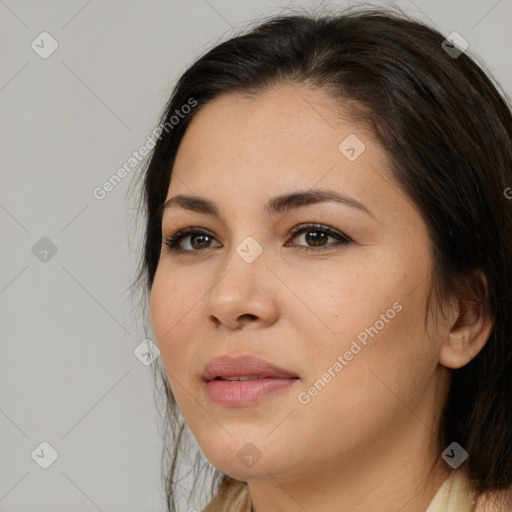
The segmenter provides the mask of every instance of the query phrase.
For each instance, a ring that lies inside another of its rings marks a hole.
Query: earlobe
[[[467,302],[459,301],[459,314],[456,320],[453,324],[445,340],[441,349],[439,361],[441,364],[449,368],[458,369],[466,365],[482,350],[489,338],[492,331],[493,323],[490,315],[486,314],[482,305],[474,302]]]

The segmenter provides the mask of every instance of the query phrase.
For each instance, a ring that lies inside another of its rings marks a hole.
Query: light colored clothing
[[[468,481],[465,475],[462,471],[453,471],[448,478],[444,481],[425,512],[473,512],[474,508],[474,499],[468,485]],[[241,482],[232,481],[230,485],[226,486],[225,491],[230,497],[227,502],[221,504],[218,496],[214,497],[210,503],[204,508],[203,512],[252,512],[252,507],[247,485]]]
[[[453,471],[447,479],[443,483],[425,512],[472,512],[474,507],[474,500],[469,488],[466,476],[460,471]]]

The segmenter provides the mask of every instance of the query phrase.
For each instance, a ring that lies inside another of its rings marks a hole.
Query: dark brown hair
[[[464,466],[476,494],[508,488],[512,481],[512,203],[503,192],[512,186],[512,117],[508,98],[494,80],[464,52],[454,59],[443,47],[444,35],[419,22],[389,10],[367,9],[318,16],[305,13],[270,18],[249,31],[217,45],[191,65],[179,79],[160,121],[169,127],[156,144],[144,173],[142,202],[145,216],[144,250],[135,286],[142,286],[150,293],[161,249],[161,216],[178,147],[191,120],[211,99],[227,93],[256,94],[279,83],[304,84],[329,92],[351,117],[366,120],[392,161],[391,175],[419,209],[429,230],[434,264],[432,284],[441,301],[451,295],[478,302],[494,320],[491,336],[482,351],[463,368],[453,371],[450,392],[441,417],[438,455],[454,440],[470,454]],[[175,473],[184,426],[164,372],[160,373],[167,398],[167,421],[174,435],[166,431],[166,441],[171,443],[172,466],[166,475],[168,510],[175,511]],[[198,104],[176,124],[170,117],[193,98]],[[229,477],[216,472],[213,484],[229,482]],[[478,276],[486,276],[487,290]]]

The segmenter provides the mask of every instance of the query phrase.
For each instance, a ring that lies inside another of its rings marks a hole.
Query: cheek
[[[364,270],[356,269],[354,265],[350,268],[326,268],[325,273],[317,273],[311,277],[289,280],[290,286],[299,300],[290,300],[285,306],[287,316],[293,317],[293,323],[298,326],[300,335],[295,337],[298,348],[309,356],[312,361],[321,361],[324,365],[334,358],[350,349],[353,339],[369,345],[375,332],[374,325],[377,321],[378,333],[388,330],[388,325],[394,322],[395,318],[400,315],[392,306],[400,296],[396,282],[384,279],[370,264]],[[380,319],[381,314],[385,314],[385,320]]]
[[[164,277],[164,273],[158,270],[153,284],[150,299],[150,312],[151,322],[157,345],[160,351],[160,356],[170,387],[179,409],[189,424],[196,424],[199,411],[196,402],[191,399],[191,392],[194,396],[198,389],[192,389],[190,380],[191,364],[197,356],[197,351],[193,345],[193,336],[197,329],[197,320],[194,316],[195,308],[200,307],[197,303],[200,298],[186,291],[196,289],[189,280],[182,282],[176,279]]]
[[[193,319],[194,309],[198,299],[191,293],[186,292],[195,288],[191,282],[183,283],[178,280],[165,277],[163,272],[157,269],[150,297],[150,315],[152,327],[165,369],[174,376],[184,375],[187,368],[192,349],[191,344],[186,341],[191,339],[193,327]]]
[[[416,406],[425,390],[434,366],[433,360],[421,356],[409,341],[420,343],[425,340],[418,339],[419,329],[407,322],[405,307],[377,334],[365,345],[356,338],[339,337],[320,355],[310,359],[316,361],[302,389],[306,394],[302,395],[296,419],[304,425],[306,435],[314,435],[319,424],[310,418],[322,418],[322,427],[326,439],[343,439],[339,449],[348,449],[366,442],[379,432],[403,428],[411,419],[411,410],[416,410]]]
[[[382,406],[389,407],[400,403],[397,396],[406,402],[413,402],[425,385],[435,368],[437,354],[435,341],[428,340],[424,324],[428,282],[418,286],[413,274],[382,272],[383,266],[374,267],[380,271],[370,273],[371,267],[364,273],[338,273],[338,278],[328,280],[322,291],[313,293],[302,288],[302,297],[319,318],[299,306],[305,317],[296,317],[302,336],[298,336],[300,350],[311,362],[304,380],[303,391],[317,393],[312,399],[321,408],[333,403],[345,404],[353,413],[364,414],[365,404],[372,404],[371,410],[385,412]]]

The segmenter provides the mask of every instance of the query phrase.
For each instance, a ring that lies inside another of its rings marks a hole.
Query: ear
[[[467,279],[462,292],[456,301],[457,305],[452,319],[455,318],[441,349],[439,362],[449,368],[458,369],[466,365],[480,352],[487,342],[492,331],[493,323],[493,318],[484,306],[487,293],[487,282],[482,272],[478,271]]]

